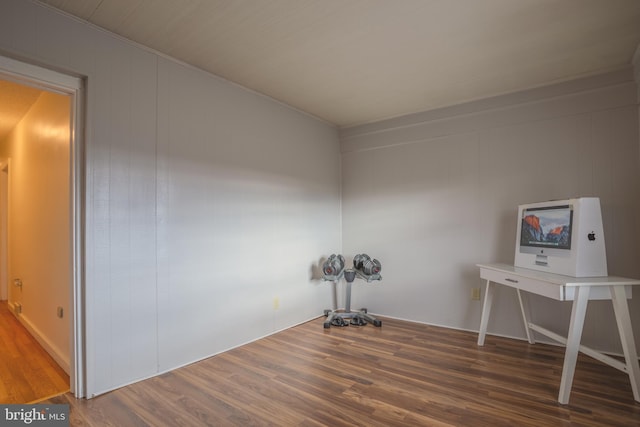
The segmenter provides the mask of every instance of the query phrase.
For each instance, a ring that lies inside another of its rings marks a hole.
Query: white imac
[[[608,275],[607,270],[606,252],[599,197],[580,198],[542,202],[520,205],[518,209],[518,219],[514,266],[575,277],[600,277]]]

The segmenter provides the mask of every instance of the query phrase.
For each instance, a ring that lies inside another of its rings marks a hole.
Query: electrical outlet
[[[273,308],[274,310],[278,310],[279,308],[279,298],[277,297],[276,296],[273,300]]]
[[[471,299],[474,300],[480,300],[481,296],[481,289],[479,288],[472,288],[471,291]]]

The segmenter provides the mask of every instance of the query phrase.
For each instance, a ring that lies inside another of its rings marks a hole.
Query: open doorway
[[[0,221],[6,221],[6,228],[0,227],[0,273],[0,297],[6,296],[6,301],[0,308],[10,312],[40,345],[46,352],[67,374],[67,390],[71,389],[77,397],[84,397],[83,352],[82,341],[82,285],[81,166],[80,122],[81,80],[0,56],[0,88],[26,92],[31,103],[17,120],[8,134],[0,136],[0,174],[0,190],[6,197],[6,203],[0,195],[0,210],[4,209]],[[50,393],[29,400],[49,397]],[[18,100],[13,105],[24,107]]]

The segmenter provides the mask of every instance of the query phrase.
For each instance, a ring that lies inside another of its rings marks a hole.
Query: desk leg
[[[484,300],[480,326],[478,340],[478,345],[483,347],[486,334],[487,327],[491,309],[493,297],[495,290],[495,285],[489,280],[487,280],[486,285],[485,297]]]
[[[568,404],[577,360],[588,300],[590,287],[587,286],[583,287],[576,287],[575,291],[567,340],[561,381],[558,399],[559,403],[564,404]]]
[[[640,402],[640,370],[638,362],[637,352],[634,339],[625,290],[624,286],[610,286],[613,307],[619,332],[625,358],[626,370],[629,376],[634,398],[636,401]]]
[[[524,323],[525,330],[527,338],[529,344],[535,344],[532,333],[529,327],[529,316],[528,303],[521,293],[520,289],[517,289],[517,293]]]

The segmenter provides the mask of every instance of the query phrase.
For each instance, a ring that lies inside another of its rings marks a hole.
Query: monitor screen
[[[530,208],[523,210],[521,222],[521,226],[520,245],[525,247],[557,249],[571,249],[571,238],[573,215],[573,210],[571,205],[561,205],[557,206],[534,208]]]

